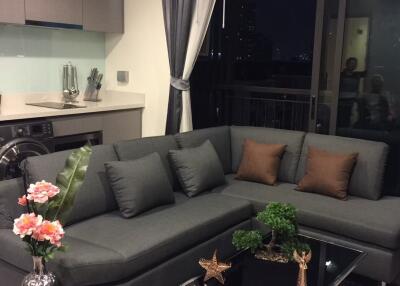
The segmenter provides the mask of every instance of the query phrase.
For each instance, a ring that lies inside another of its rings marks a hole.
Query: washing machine
[[[33,121],[19,121],[12,123],[0,124],[0,180],[5,180],[20,177],[22,174],[21,162],[26,158],[30,156],[35,156],[47,154],[53,152],[54,149],[52,141],[53,137],[53,133],[52,122],[45,120],[37,120]]]

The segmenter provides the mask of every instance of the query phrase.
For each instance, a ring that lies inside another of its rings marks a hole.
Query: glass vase
[[[53,286],[57,285],[56,282],[56,278],[54,274],[50,272],[47,271],[45,265],[43,257],[37,256],[33,256],[33,272],[29,273],[23,280],[21,286]]]

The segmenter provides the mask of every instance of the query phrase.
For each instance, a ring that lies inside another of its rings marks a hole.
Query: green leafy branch
[[[263,237],[260,231],[254,230],[248,231],[242,230],[238,230],[234,232],[233,237],[232,243],[238,251],[239,250],[250,249],[250,250],[253,254],[259,248],[263,245]]]

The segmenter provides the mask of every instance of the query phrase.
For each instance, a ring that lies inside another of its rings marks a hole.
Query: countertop
[[[22,94],[3,94],[0,107],[0,121],[2,122],[6,121],[27,119],[47,117],[52,117],[73,115],[80,114],[134,109],[145,107],[145,94],[126,92],[107,91],[101,94],[102,101],[97,102],[83,101],[81,96],[77,97],[78,102],[75,104],[88,106],[86,108],[64,109],[62,110],[26,105],[27,102],[40,102],[49,101],[60,102],[63,97],[59,94],[52,93]]]

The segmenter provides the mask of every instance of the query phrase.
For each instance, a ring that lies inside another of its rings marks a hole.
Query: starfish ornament
[[[231,268],[231,263],[223,263],[218,261],[217,258],[217,250],[215,250],[212,259],[206,260],[208,259],[200,259],[199,262],[200,266],[206,270],[206,274],[204,278],[204,282],[208,281],[209,279],[214,278],[219,281],[223,286],[225,281],[225,280],[222,274],[222,273],[230,268]]]

